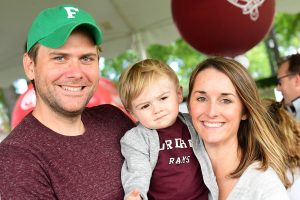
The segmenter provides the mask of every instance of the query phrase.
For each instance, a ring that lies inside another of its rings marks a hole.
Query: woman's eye
[[[226,104],[228,104],[232,102],[230,99],[222,99],[222,102]]]
[[[203,102],[207,99],[204,97],[199,97],[198,96],[197,101],[202,102]]]

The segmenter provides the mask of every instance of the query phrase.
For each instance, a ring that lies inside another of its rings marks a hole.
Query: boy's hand
[[[127,197],[126,200],[142,200],[141,195],[140,197],[140,193],[138,189],[134,189]]]

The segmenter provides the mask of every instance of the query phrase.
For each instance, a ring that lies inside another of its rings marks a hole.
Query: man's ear
[[[179,86],[177,90],[178,99],[179,103],[182,103],[183,101],[183,90],[182,86]]]
[[[35,65],[33,61],[29,56],[28,53],[24,53],[23,58],[23,67],[26,75],[29,80],[34,80],[35,78]]]
[[[300,87],[300,74],[296,74],[298,75],[295,75],[296,85],[299,89]]]

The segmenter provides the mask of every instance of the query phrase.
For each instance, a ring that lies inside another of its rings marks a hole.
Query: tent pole
[[[146,59],[147,57],[147,53],[144,45],[142,39],[140,32],[138,32],[133,35],[133,48],[136,52],[138,55],[139,59]]]

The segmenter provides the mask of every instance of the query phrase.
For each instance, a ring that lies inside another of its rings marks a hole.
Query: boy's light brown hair
[[[178,78],[174,70],[170,66],[163,62],[159,60],[151,59],[146,59],[136,63],[130,67],[123,71],[119,79],[119,83],[118,87],[120,98],[124,106],[127,111],[131,111],[132,108],[131,105],[132,100],[139,96],[145,87],[152,85],[150,84],[155,84],[155,80],[159,77],[164,76],[169,77],[175,84],[176,88],[180,87]]]

